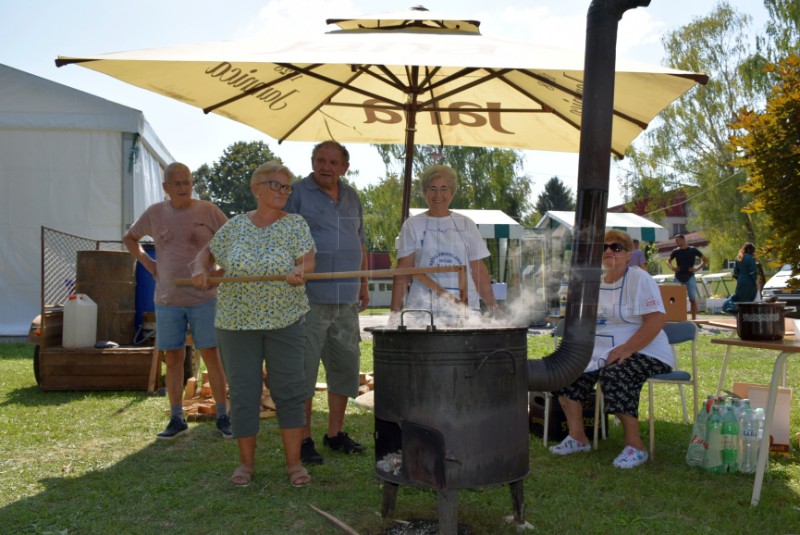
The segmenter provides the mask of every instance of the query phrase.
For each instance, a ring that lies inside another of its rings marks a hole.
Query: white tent
[[[500,210],[476,209],[452,209],[452,211],[468,218],[475,222],[483,239],[498,239],[498,273],[500,282],[504,282],[506,278],[506,262],[508,254],[508,239],[520,239],[524,233],[524,227],[511,217]],[[425,209],[412,207],[409,211],[412,217],[427,210]]]
[[[41,285],[41,226],[47,226],[65,232],[97,240],[120,240],[123,233],[148,205],[163,199],[161,184],[162,168],[174,160],[152,130],[141,112],[7,66],[0,64],[0,336],[25,334],[32,319],[40,313]]]
[[[638,239],[642,242],[657,242],[669,239],[668,231],[661,226],[645,218],[633,213],[620,213],[608,212],[606,218],[606,230],[615,229],[622,230],[630,234],[633,239]],[[575,220],[575,212],[569,211],[548,211],[536,225],[537,229],[551,230],[556,235],[567,231],[571,233]]]
[[[499,239],[506,238],[517,239],[521,238],[524,232],[524,228],[515,220],[500,210],[464,209],[452,209],[452,211],[468,218],[475,222],[481,234],[484,239]],[[409,211],[411,216],[417,215],[427,210],[420,208],[411,208]]]

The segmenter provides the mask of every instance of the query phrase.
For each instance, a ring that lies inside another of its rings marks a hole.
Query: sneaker
[[[335,451],[341,451],[344,453],[360,453],[366,450],[364,446],[350,438],[346,432],[339,432],[336,437],[331,438],[326,435],[323,438],[323,444],[331,449]]]
[[[646,462],[649,456],[647,451],[642,451],[632,447],[633,446],[626,446],[621,453],[617,456],[613,462],[613,465],[618,468],[625,469],[635,468]]]
[[[569,455],[575,453],[591,451],[591,445],[587,443],[583,443],[575,439],[568,435],[560,444],[549,448],[550,452],[555,455]]]
[[[232,439],[233,437],[230,421],[230,416],[226,414],[217,417],[216,422],[216,426],[217,430],[221,433],[222,437],[226,439]]]
[[[313,439],[309,437],[302,441],[301,446],[301,463],[306,464],[319,465],[324,463],[323,457],[316,451]]]
[[[157,439],[170,440],[178,436],[188,433],[189,430],[187,422],[183,418],[177,417],[171,417],[165,430],[157,434]]]

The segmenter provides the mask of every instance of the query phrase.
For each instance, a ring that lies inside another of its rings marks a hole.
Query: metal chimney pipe
[[[630,9],[648,6],[651,0],[593,0],[588,10],[587,21],[579,162],[578,167],[578,185],[570,276],[563,339],[558,349],[543,360],[528,360],[528,389],[532,391],[552,391],[570,384],[582,373],[590,359],[594,344],[600,281],[602,274],[602,249],[607,209],[611,147],[617,29],[624,12]]]

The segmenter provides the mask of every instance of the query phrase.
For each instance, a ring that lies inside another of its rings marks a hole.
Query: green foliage
[[[535,206],[535,210],[543,216],[548,211],[575,211],[575,200],[573,192],[556,176],[553,176],[545,185],[542,192],[538,195]]]
[[[771,63],[776,63],[786,58],[789,54],[797,53],[800,42],[800,3],[795,0],[762,0],[769,16],[764,32],[756,37],[756,46],[757,52],[745,66],[744,75],[744,80],[766,94],[776,82],[773,69],[764,68]]]
[[[523,159],[521,152],[516,150],[479,147],[448,146],[442,147],[420,145],[415,147],[415,155],[412,168],[414,177],[419,176],[424,169],[435,164],[447,165],[453,168],[458,176],[458,190],[450,208],[501,210],[519,222],[531,212],[529,197],[531,192],[531,179],[522,173]],[[374,145],[379,152],[387,169],[387,176],[403,176],[405,157],[405,147],[401,145]],[[428,208],[419,187],[412,189],[411,208]]]
[[[257,206],[250,187],[250,182],[253,171],[260,165],[270,160],[281,160],[271,152],[266,143],[259,141],[254,142],[237,142],[225,149],[221,158],[210,166],[204,164],[194,172],[195,188],[200,197],[213,202],[229,217],[252,210]]]
[[[745,108],[741,111],[734,126],[742,130],[744,134],[732,136],[731,141],[744,155],[736,163],[750,172],[750,180],[741,189],[754,197],[747,207],[747,211],[762,212],[769,216],[771,232],[766,240],[764,250],[778,259],[780,264],[788,263],[795,266],[795,273],[800,262],[800,226],[797,222],[797,211],[800,204],[800,55],[791,55],[786,60],[769,68],[778,80],[768,99],[765,111],[760,113]]]
[[[388,176],[375,185],[369,185],[358,192],[363,208],[365,233],[367,240],[367,251],[373,251],[389,252],[393,263],[396,259],[395,238],[399,235],[400,225],[400,208],[402,196],[402,179],[396,176]]]

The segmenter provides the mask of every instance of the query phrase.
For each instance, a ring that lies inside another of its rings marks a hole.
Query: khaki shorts
[[[358,309],[358,304],[312,304],[306,318],[305,369],[309,397],[314,397],[320,362],[324,365],[328,392],[353,398],[358,396],[360,361],[360,344]]]

